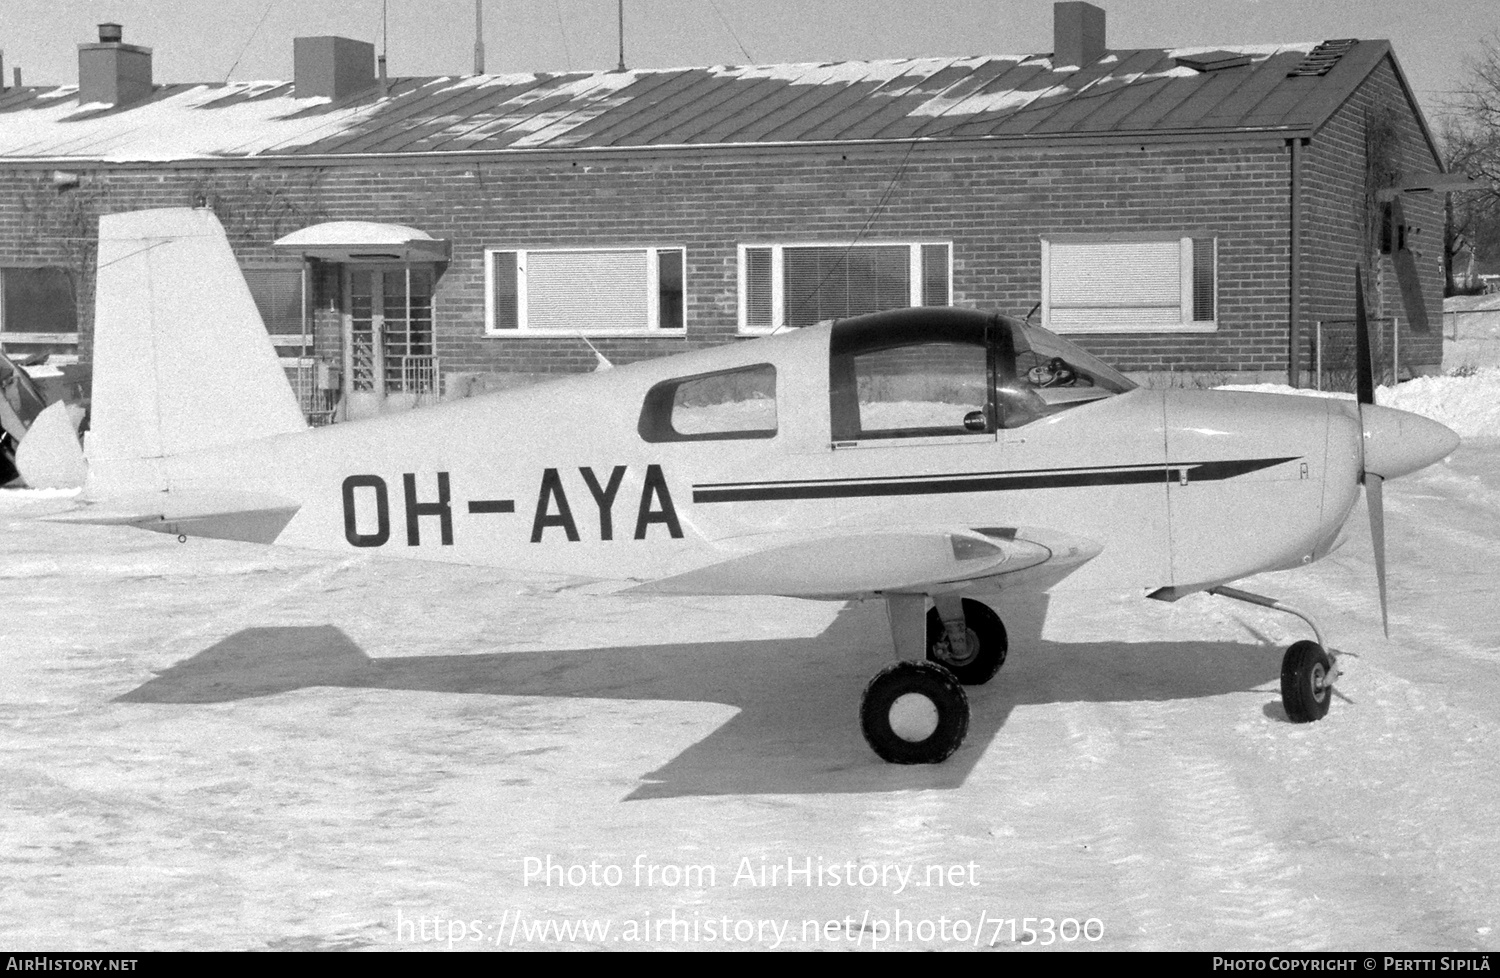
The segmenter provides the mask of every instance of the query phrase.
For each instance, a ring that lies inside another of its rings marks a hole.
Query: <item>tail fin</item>
[[[86,439],[90,494],[120,490],[168,489],[161,458],[304,429],[307,425],[218,219],[209,209],[175,208],[106,215],[100,221],[94,338],[91,427]]]

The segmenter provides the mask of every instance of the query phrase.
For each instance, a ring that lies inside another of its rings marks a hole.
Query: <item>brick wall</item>
[[[1305,149],[1303,174],[1306,194],[1302,320],[1305,344],[1304,368],[1310,368],[1314,322],[1348,322],[1354,316],[1354,265],[1362,264],[1366,275],[1367,310],[1372,317],[1397,319],[1403,322],[1400,349],[1402,373],[1439,369],[1442,359],[1441,316],[1444,281],[1442,262],[1443,197],[1439,194],[1409,195],[1404,199],[1408,219],[1423,229],[1417,240],[1422,285],[1432,329],[1426,336],[1414,334],[1404,325],[1406,317],[1391,257],[1379,253],[1380,219],[1373,191],[1399,177],[1440,169],[1408,104],[1388,58],[1336,113]],[[1325,340],[1325,354],[1336,358],[1353,343],[1346,327],[1333,327]],[[1387,358],[1394,344],[1386,333]]]
[[[247,264],[273,260],[271,240],[319,220],[368,220],[412,225],[452,242],[452,259],[436,285],[435,314],[444,373],[592,370],[594,355],[579,339],[484,336],[485,247],[679,246],[686,249],[686,336],[593,340],[609,359],[621,363],[736,339],[738,244],[846,241],[863,228],[863,240],[952,240],[954,303],[1022,315],[1041,299],[1041,238],[1048,234],[1157,232],[1216,235],[1218,242],[1218,329],[1211,333],[1084,336],[1081,343],[1127,371],[1283,372],[1286,364],[1289,266],[1289,150],[1280,138],[1256,142],[1018,148],[961,144],[764,151],[700,150],[514,157],[478,162],[425,161],[278,167],[271,163],[85,168],[78,188],[60,192],[51,187],[50,170],[0,170],[0,264],[57,263],[76,271],[86,358],[92,306],[92,238],[99,213],[208,202],[223,220],[237,254]],[[1362,160],[1366,106],[1390,102],[1396,82],[1388,70],[1365,88],[1308,147],[1307,295],[1304,320],[1347,314],[1347,267],[1365,194]],[[318,354],[337,360],[336,276],[316,277]],[[1422,148],[1409,112],[1395,115],[1406,149]],[[1440,241],[1440,225],[1423,213],[1432,241]]]

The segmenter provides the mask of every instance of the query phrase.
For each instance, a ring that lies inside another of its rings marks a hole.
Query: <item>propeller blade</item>
[[[1366,406],[1374,406],[1373,367],[1361,267],[1355,267],[1356,328],[1356,390],[1361,426],[1364,435],[1361,450],[1361,479],[1366,489],[1367,507],[1369,511],[1383,629],[1389,638],[1388,624],[1382,476],[1365,468],[1365,453],[1370,437],[1370,418],[1366,417]]]
[[[1383,502],[1383,477],[1367,471],[1364,478],[1369,513],[1383,627],[1385,635],[1389,638],[1387,599]]]
[[[1356,364],[1356,391],[1358,404],[1374,404],[1373,367],[1361,267],[1356,266],[1355,272]]]

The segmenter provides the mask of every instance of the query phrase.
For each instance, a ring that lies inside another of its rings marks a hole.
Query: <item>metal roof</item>
[[[1116,50],[1087,67],[1054,65],[1048,56],[993,56],[778,65],[397,79],[347,99],[296,98],[291,83],[267,82],[157,86],[151,98],[124,108],[79,103],[76,85],[0,91],[0,161],[165,161],[222,158],[346,157],[694,146],[720,146],[960,139],[1110,138],[1313,132],[1391,51],[1387,41],[1332,41],[1255,47]]]

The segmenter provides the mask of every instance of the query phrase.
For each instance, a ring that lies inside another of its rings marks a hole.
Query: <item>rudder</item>
[[[100,220],[90,431],[86,439],[90,491],[169,488],[163,458],[305,429],[306,422],[217,216],[207,209],[174,208],[105,215]]]

